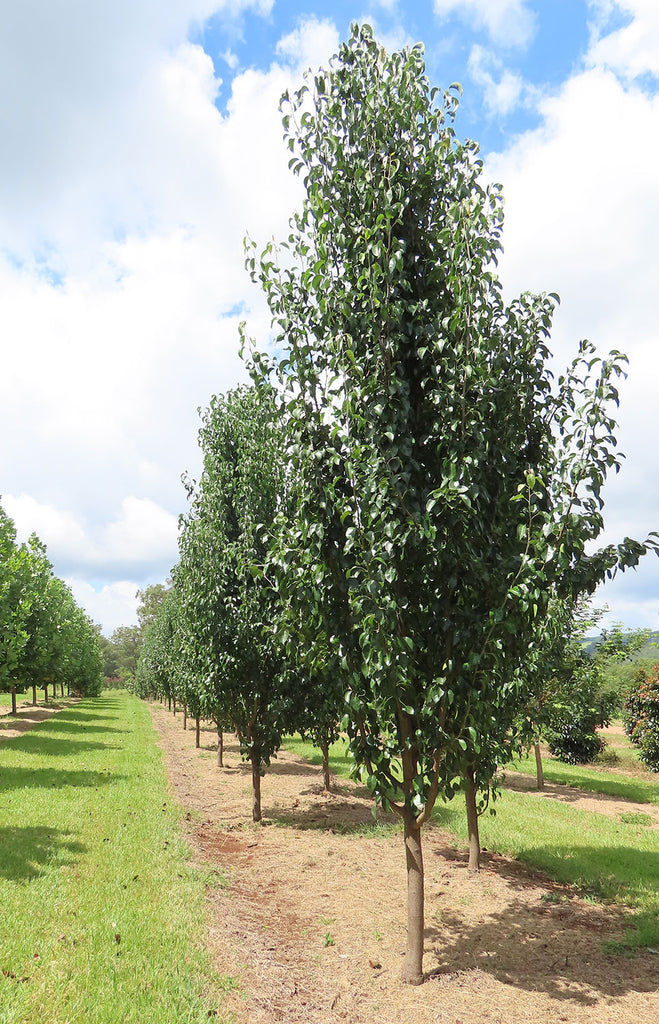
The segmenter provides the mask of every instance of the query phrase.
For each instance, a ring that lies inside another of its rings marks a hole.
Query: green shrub
[[[630,739],[639,749],[639,758],[651,771],[659,772],[659,662],[648,671],[642,668],[638,670],[633,686],[625,702],[624,713],[624,723],[626,732]]]

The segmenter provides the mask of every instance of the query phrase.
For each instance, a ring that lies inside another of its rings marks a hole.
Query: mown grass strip
[[[659,777],[637,778],[616,773],[615,769],[602,768],[580,765],[572,765],[564,764],[552,758],[544,758],[543,763],[543,773],[546,780],[557,784],[580,788],[591,792],[604,794],[640,803],[659,804]],[[515,771],[535,775],[535,758],[524,758],[506,767],[506,771]]]
[[[594,898],[612,900],[635,911],[630,918],[629,946],[659,947],[659,830],[646,828],[637,821],[626,822],[597,813],[585,811],[562,802],[504,790],[496,802],[496,815],[485,814],[480,821],[481,844],[489,851],[508,855],[545,872],[554,880],[576,886]],[[432,821],[454,835],[460,845],[467,846],[467,824],[464,800],[459,794],[450,802],[437,804]],[[641,789],[620,790],[615,776],[607,783],[608,774],[597,772],[603,786],[597,791],[619,796],[643,791],[647,803],[657,802],[659,785],[641,780]],[[339,742],[330,749],[330,770],[338,776],[349,777],[351,763],[345,743]],[[296,736],[286,738],[285,747],[316,764],[322,762],[319,752]],[[567,769],[566,778],[587,779],[590,770],[560,766]],[[622,779],[624,783],[634,784],[634,780]]]
[[[127,694],[115,691],[58,713],[25,734],[0,746],[0,1024],[31,1024],[41,1020],[54,1024],[165,1024],[221,1020],[222,992],[232,981],[215,974],[203,945],[206,881],[203,872],[188,863],[188,850],[180,835],[177,809],[170,805],[162,761],[146,706]]]

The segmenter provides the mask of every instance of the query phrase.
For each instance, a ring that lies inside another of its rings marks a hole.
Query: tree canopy
[[[274,327],[274,358],[252,353],[254,381],[275,380],[285,457],[300,494],[290,523],[280,522],[279,591],[330,649],[341,670],[351,750],[378,802],[397,809],[404,820],[408,870],[408,950],[403,973],[406,981],[422,980],[423,891],[420,831],[439,793],[452,793],[466,752],[478,753],[489,741],[484,705],[494,711],[520,698],[529,659],[541,645],[551,595],[574,599],[617,570],[635,564],[656,539],[591,549],[602,529],[602,488],[607,472],[618,467],[612,414],[625,361],[618,351],[601,360],[586,340],[565,373],[553,380],[548,339],[557,296],[525,294],[505,305],[496,271],[503,220],[501,190],[483,183],[477,144],[459,141],[453,128],[459,90],[439,94],[427,82],[421,45],[388,55],[365,27],[356,26],[332,63],[282,104],[291,167],[303,180],[306,198],[285,242],[248,252],[247,266],[266,293]]]

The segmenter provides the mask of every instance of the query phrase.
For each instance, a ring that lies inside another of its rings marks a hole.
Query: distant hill
[[[659,631],[653,631],[645,645],[636,656],[637,658],[648,659],[655,658],[659,662]],[[593,654],[599,645],[601,638],[601,634],[591,637],[587,637],[584,642],[584,648],[588,654]]]

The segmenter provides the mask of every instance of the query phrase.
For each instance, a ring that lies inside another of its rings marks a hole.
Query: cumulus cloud
[[[142,586],[133,581],[125,580],[102,586],[97,590],[86,581],[75,577],[69,577],[64,580],[70,588],[76,602],[84,608],[93,621],[103,626],[102,632],[108,637],[120,626],[137,625],[137,608],[138,604],[137,593]]]
[[[509,114],[519,105],[529,105],[535,93],[524,81],[522,77],[506,68],[501,60],[493,53],[476,44],[471,50],[468,62],[468,69],[473,79],[483,89],[483,100],[486,108],[491,115],[505,116]]]
[[[526,0],[434,0],[434,12],[442,19],[454,13],[487,32],[493,43],[499,46],[508,47],[524,46],[530,42],[535,30],[535,17]]]
[[[117,580],[129,575],[140,581],[154,575],[164,578],[177,560],[178,519],[150,499],[127,496],[122,499],[117,518],[106,523],[83,522],[69,509],[63,509],[41,502],[26,494],[3,496],[3,506],[16,525],[19,539],[24,540],[34,531],[45,545],[59,575],[77,577],[84,569],[92,577]]]
[[[263,298],[244,270],[242,238],[247,231],[260,243],[286,235],[290,213],[299,203],[301,185],[288,171],[278,106],[280,96],[309,64],[325,63],[339,40],[332,23],[309,18],[281,44],[275,63],[267,70],[248,69],[234,77],[224,114],[215,105],[219,85],[209,55],[185,39],[189,25],[221,9],[228,18],[249,9],[268,16],[273,0],[175,0],[164,8],[154,0],[135,0],[130,5],[101,0],[86,12],[74,4],[42,9],[36,21],[31,5],[16,5],[4,23],[0,49],[0,115],[7,158],[0,168],[0,291],[0,331],[5,342],[0,387],[0,434],[7,440],[0,454],[2,488],[14,496],[16,521],[43,537],[59,575],[108,585],[108,601],[120,579],[139,586],[165,576],[176,559],[176,519],[185,502],[180,473],[199,474],[197,407],[246,376],[238,355],[238,322],[243,319],[262,342],[268,337],[269,319]]]
[[[621,540],[625,534],[641,540],[657,526],[656,510],[659,505],[659,478],[647,440],[659,432],[655,384],[659,375],[659,307],[656,284],[659,274],[656,240],[659,230],[659,197],[656,187],[656,167],[659,162],[659,96],[632,83],[624,68],[615,74],[595,42],[583,69],[577,72],[552,96],[539,101],[540,127],[519,136],[507,150],[486,158],[487,176],[504,183],[506,219],[501,273],[508,295],[525,290],[559,292],[562,302],[556,317],[552,342],[559,366],[564,366],[581,337],[591,337],[602,354],[613,348],[625,350],[630,360],[628,380],[621,384],[618,441],[627,458],[620,473],[606,487],[606,542]],[[649,593],[659,594],[659,569],[656,558],[648,558],[636,574],[621,575],[602,590],[601,600],[610,603],[613,617],[657,627],[655,606]],[[648,598],[640,597],[635,612],[630,607],[631,580],[639,593],[646,587]]]
[[[659,77],[659,6],[655,0],[588,0],[592,18],[592,36],[588,61],[593,66],[606,66],[631,79],[647,74]],[[611,30],[611,20],[614,15],[626,17],[626,24]]]

